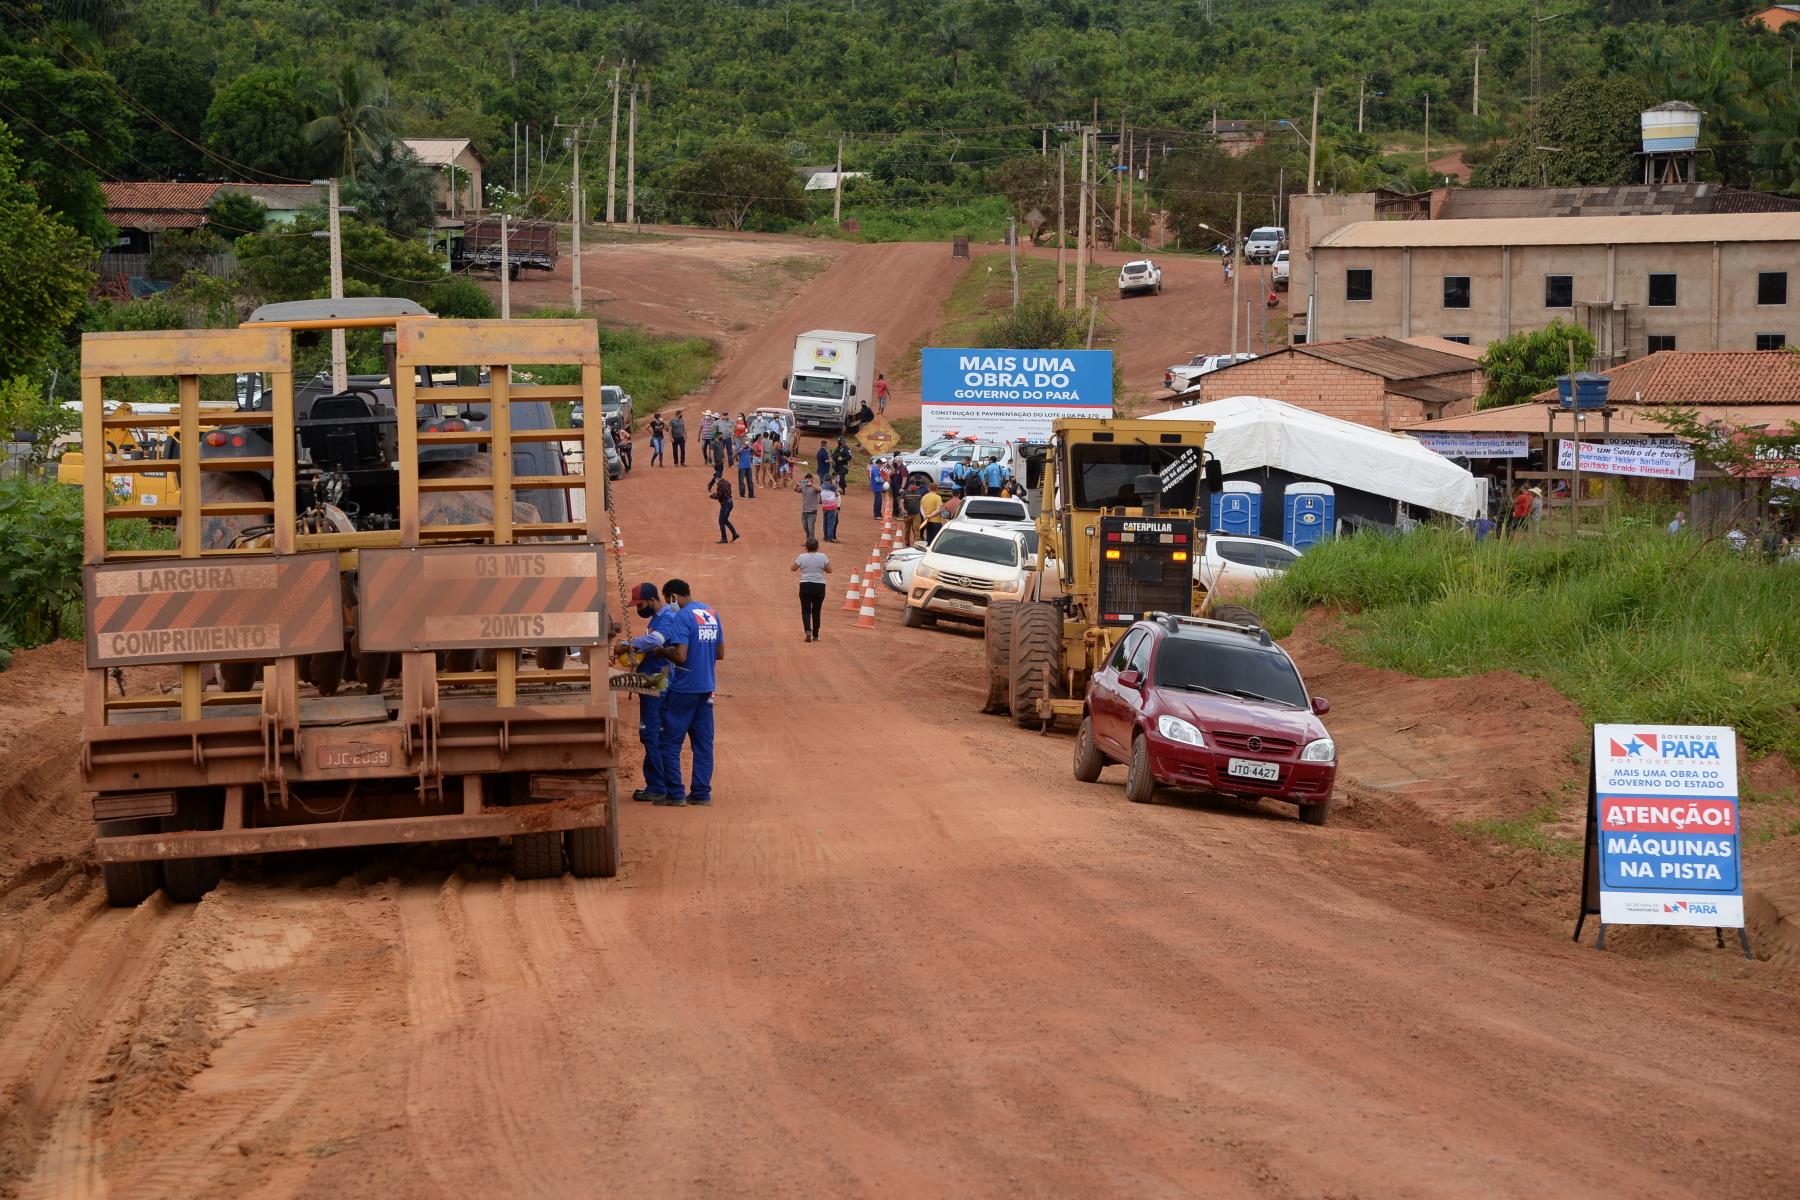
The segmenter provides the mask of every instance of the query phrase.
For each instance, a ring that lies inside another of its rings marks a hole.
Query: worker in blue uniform
[[[707,605],[693,600],[687,582],[673,578],[665,583],[662,597],[680,610],[662,653],[673,665],[671,685],[662,705],[661,748],[663,757],[660,781],[665,794],[653,802],[663,806],[710,805],[714,731],[713,706],[717,664],[726,654],[721,619]],[[688,787],[683,786],[681,756],[684,741],[692,743],[692,771]]]
[[[678,607],[661,601],[656,584],[645,582],[634,588],[629,598],[639,616],[648,621],[647,632],[639,637],[622,641],[614,648],[618,652],[635,651],[643,657],[639,669],[644,674],[668,673],[672,667],[663,652],[668,643],[669,635],[680,619]],[[661,782],[662,758],[661,747],[662,695],[639,693],[638,698],[640,723],[639,734],[644,751],[644,786],[633,793],[633,800],[652,802],[665,794]]]
[[[1012,471],[997,457],[991,457],[981,471],[982,480],[988,495],[999,495],[1002,487],[1012,476]]]

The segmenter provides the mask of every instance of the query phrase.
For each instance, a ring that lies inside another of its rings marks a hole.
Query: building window
[[[1781,333],[1758,333],[1755,338],[1755,347],[1757,351],[1772,351],[1785,349],[1787,342],[1786,335]]]
[[[1672,335],[1662,335],[1652,334],[1647,336],[1647,353],[1655,353],[1661,351],[1674,351],[1676,347],[1676,337]]]
[[[1569,275],[1546,275],[1545,308],[1568,309],[1573,307],[1573,277]]]
[[[1759,272],[1758,277],[1758,295],[1757,304],[1762,305],[1785,305],[1787,301],[1787,272]]]
[[[1466,334],[1446,334],[1443,340],[1458,343],[1466,345],[1471,344],[1471,336]]]
[[[1445,276],[1443,280],[1443,304],[1445,308],[1466,309],[1470,307],[1470,278],[1466,276]]]
[[[1369,301],[1373,299],[1372,269],[1362,268],[1354,268],[1346,270],[1346,301]]]
[[[1648,276],[1648,307],[1674,307],[1677,303],[1677,275],[1673,273],[1653,273]]]

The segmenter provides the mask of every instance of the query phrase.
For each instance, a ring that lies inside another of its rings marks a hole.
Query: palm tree
[[[1059,64],[1053,59],[1036,59],[1026,65],[1020,91],[1033,110],[1041,116],[1051,109],[1059,108],[1066,95],[1066,79]]]
[[[638,81],[640,67],[648,67],[661,61],[667,46],[659,28],[647,22],[632,20],[624,23],[618,31],[617,38],[620,55],[628,64],[630,86],[635,87]],[[645,89],[645,106],[649,104],[649,86],[646,78]]]
[[[391,77],[397,69],[404,67],[410,58],[410,40],[405,27],[393,22],[382,22],[373,30],[368,45],[368,54],[379,63],[384,77]]]
[[[933,32],[933,37],[942,52],[950,59],[951,83],[954,87],[960,80],[960,55],[964,52],[973,49],[975,44],[972,32],[967,23],[950,19],[943,19]]]
[[[375,150],[391,131],[390,98],[379,72],[362,63],[344,63],[331,83],[312,89],[309,107],[320,114],[303,126],[302,133],[307,142],[332,163],[339,174],[355,178],[357,157],[360,152]]]

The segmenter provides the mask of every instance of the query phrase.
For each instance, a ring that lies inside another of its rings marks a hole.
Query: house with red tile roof
[[[1800,355],[1786,348],[1764,351],[1660,351],[1601,372],[1610,381],[1609,404],[1622,407],[1669,406],[1699,410],[1704,418],[1726,421],[1736,425],[1781,425],[1800,420]],[[1555,401],[1557,392],[1553,388],[1533,398],[1538,401]]]

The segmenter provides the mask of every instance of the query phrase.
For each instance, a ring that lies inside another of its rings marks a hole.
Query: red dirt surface
[[[1571,945],[1564,897],[1533,889],[1579,865],[1522,866],[1452,831],[1447,821],[1474,812],[1514,813],[1561,791],[1577,721],[1555,697],[1503,677],[1412,683],[1342,662],[1310,632],[1295,640],[1345,751],[1344,806],[1322,830],[1272,806],[1170,795],[1150,807],[1125,802],[1118,767],[1093,786],[1071,779],[1071,743],[978,715],[980,641],[932,629],[905,630],[885,593],[876,631],[856,630],[831,602],[822,643],[801,642],[790,563],[800,530],[791,492],[739,503],[740,543],[718,547],[700,465],[634,472],[618,489],[632,579],[685,576],[725,623],[714,808],[626,806],[619,878],[518,883],[454,850],[350,852],[247,863],[197,907],[102,908],[73,781],[80,652],[63,646],[22,656],[0,691],[0,928],[14,968],[0,971],[0,1195],[435,1197],[445,1195],[1008,1195],[1792,1197],[1799,1190],[1800,1052],[1794,971],[1686,942],[1655,962]],[[717,392],[748,408],[792,327],[870,324],[896,350],[929,322],[955,266],[907,247],[852,248],[722,366]],[[854,486],[832,578],[839,589],[879,532]]]

